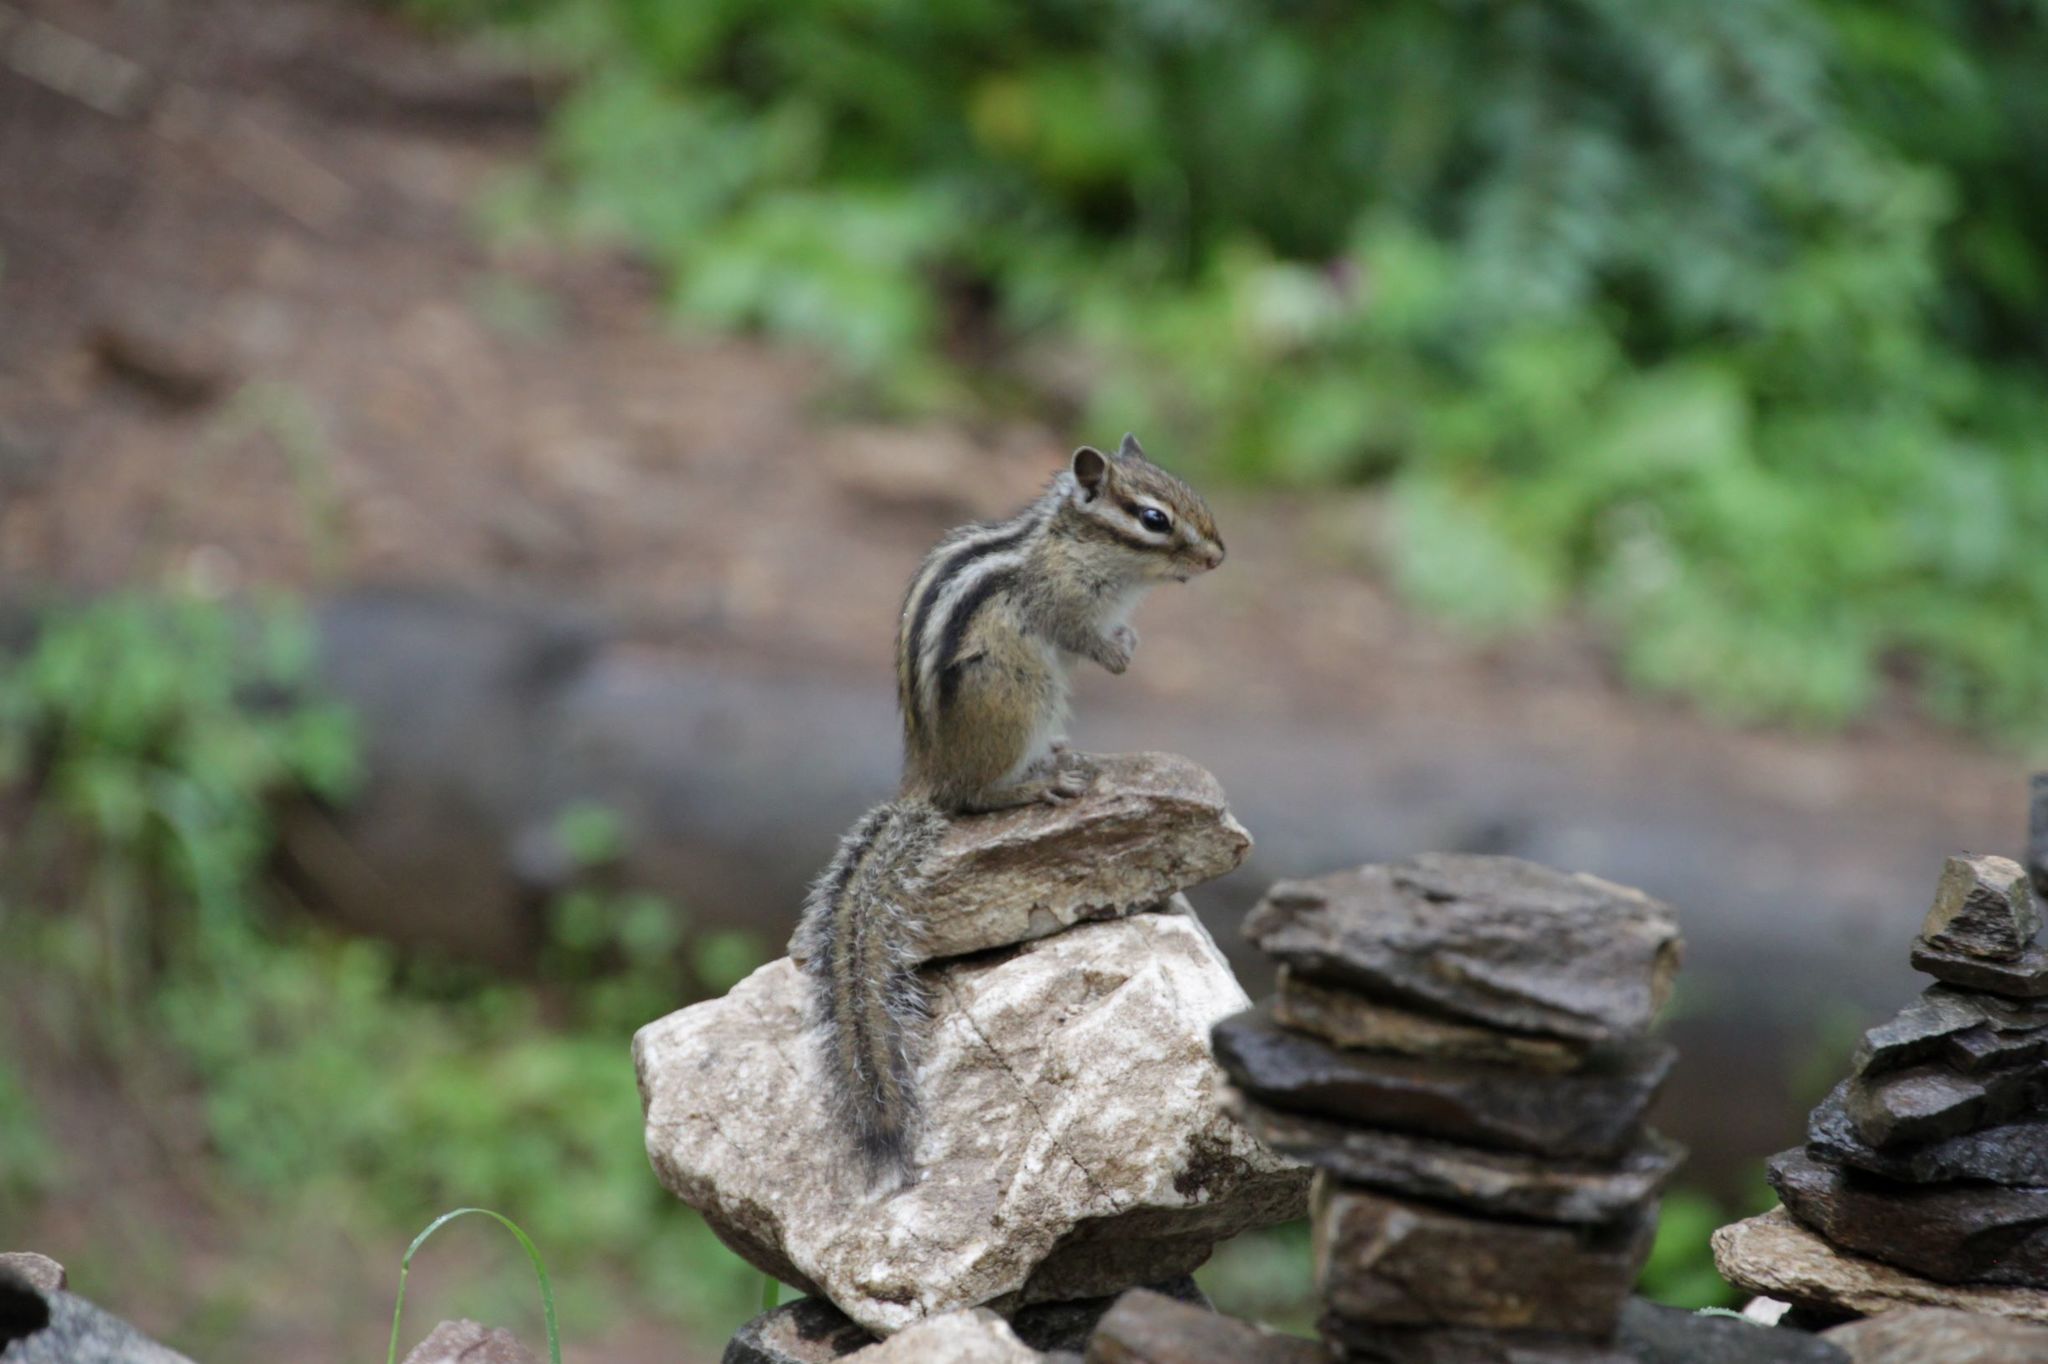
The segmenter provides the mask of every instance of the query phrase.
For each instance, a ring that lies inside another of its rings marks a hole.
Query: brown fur
[[[844,841],[812,892],[802,924],[836,1107],[872,1178],[910,1176],[916,1117],[914,1037],[924,1012],[914,971],[917,925],[912,909],[920,863],[942,832],[946,815],[1072,799],[1086,786],[1085,770],[1055,747],[1067,712],[1067,661],[1083,656],[1118,674],[1128,666],[1138,638],[1123,619],[1144,589],[1213,569],[1225,554],[1208,506],[1191,487],[1147,460],[1128,435],[1114,456],[1084,446],[1039,499],[1008,522],[967,527],[946,536],[923,561],[907,592],[899,625],[897,675],[905,748],[901,796],[866,815]],[[1147,511],[1169,523],[1164,529],[1145,525]]]

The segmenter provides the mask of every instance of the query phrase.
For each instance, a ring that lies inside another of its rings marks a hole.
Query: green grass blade
[[[415,1254],[432,1235],[449,1222],[468,1214],[479,1214],[492,1218],[511,1232],[523,1248],[534,1268],[540,1289],[551,1364],[561,1364],[561,1354],[555,1305],[550,1282],[544,1264],[535,1244],[519,1226],[501,1214],[487,1208],[465,1207],[450,1211],[435,1219],[415,1238],[404,1254],[386,1364],[397,1364],[401,1320],[410,1265]]]

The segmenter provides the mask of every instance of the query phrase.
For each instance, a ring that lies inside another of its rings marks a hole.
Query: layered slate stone
[[[1240,865],[1251,849],[1252,838],[1228,810],[1221,784],[1206,770],[1175,754],[1087,755],[1093,774],[1090,787],[1078,798],[1056,806],[1040,804],[953,819],[923,870],[918,900],[921,960],[940,960],[1044,937],[1079,923],[1118,917],[1160,906],[1177,892],[1227,873]],[[798,941],[791,941],[792,957],[802,962]]]
[[[1318,1329],[1338,1359],[1365,1364],[1640,1364],[1607,1338],[1556,1332],[1504,1331],[1450,1327],[1394,1327],[1326,1314],[1318,1321]]]
[[[1718,1229],[1711,1238],[1716,1266],[1722,1277],[1738,1288],[1810,1309],[1842,1315],[1869,1315],[1906,1308],[1932,1306],[2035,1321],[2048,1321],[2048,1290],[2003,1286],[1945,1284],[1875,1260],[1843,1253],[1780,1208]]]
[[[1594,1160],[1615,1159],[1635,1141],[1643,1113],[1667,1077],[1675,1054],[1669,1045],[1644,1040],[1605,1048],[1590,1055],[1582,1069],[1559,1076],[1473,1063],[1433,1063],[1400,1056],[1344,1050],[1279,1026],[1265,1007],[1228,1018],[1216,1027],[1211,1038],[1217,1058],[1238,1088],[1274,1107],[1493,1148]]]
[[[1800,1149],[1779,1154],[1768,1163],[1768,1179],[1793,1217],[1837,1246],[1945,1282],[2048,1286],[2048,1188],[2006,1187],[1976,1182],[1905,1184],[1815,1160]]]
[[[1385,1196],[1337,1182],[1319,1172],[1312,1201],[1312,1243],[1317,1287],[1329,1312],[1351,1321],[1390,1325],[1463,1326],[1603,1335],[1610,1331],[1648,1252],[1656,1218],[1648,1210],[1613,1224],[1589,1228],[1460,1216],[1428,1204]]]
[[[1632,1298],[1622,1310],[1614,1345],[1636,1364],[1860,1364],[1841,1348],[1804,1331],[1764,1326],[1745,1319],[1701,1313]]]
[[[1512,1031],[1590,1042],[1637,1037],[1665,1000],[1679,961],[1680,943],[1674,911],[1640,892],[1581,874],[1568,874],[1515,858],[1464,854],[1429,854],[1396,864],[1372,865],[1312,880],[1278,882],[1245,921],[1245,936],[1302,978],[1356,991],[1367,996]]]
[[[2048,998],[2048,947],[2036,942],[2012,960],[1991,960],[1943,950],[1916,938],[1911,951],[1911,964],[1915,969],[1946,983],[2017,999],[2030,1000]]]
[[[1998,1184],[2032,1186],[2048,1185],[2048,1114],[2037,1114],[1926,1144],[1879,1151],[1860,1136],[1845,1109],[1844,1098],[1849,1082],[1844,1081],[1809,1115],[1808,1150],[1815,1158],[1849,1165],[1896,1180],[1919,1183],[1953,1180],[1981,1180]]]
[[[634,1040],[650,1158],[664,1185],[702,1213],[724,1242],[759,1268],[808,1292],[822,1292],[864,1327],[883,1335],[955,1308],[987,1303],[1006,1311],[1032,1302],[1101,1296],[1192,1270],[1221,1238],[1301,1213],[1307,1172],[1266,1150],[1217,1107],[1221,1078],[1205,1045],[1210,1026],[1248,1002],[1212,941],[1191,915],[1161,912],[1089,925],[1013,948],[925,969],[933,1010],[918,1071],[927,1117],[915,1154],[920,1178],[905,1187],[872,1192],[854,1162],[831,1159],[844,1143],[817,1097],[823,1088],[819,1053],[806,1029],[808,982],[787,958],[763,967],[727,994],[648,1024]]]
[[[1821,1339],[1842,1349],[1855,1364],[2037,1364],[2048,1359],[2048,1326],[1945,1308],[1925,1308],[1887,1313],[1825,1330]]]
[[[1316,1342],[1274,1332],[1251,1323],[1219,1315],[1147,1290],[1133,1290],[1121,1296],[1101,1320],[1086,1346],[1087,1364],[1322,1364],[1328,1356]]]
[[[1684,1148],[1648,1130],[1616,1161],[1609,1163],[1574,1162],[1486,1149],[1383,1130],[1369,1130],[1269,1107],[1237,1094],[1228,1101],[1230,1110],[1269,1148],[1317,1166],[1346,1182],[1415,1198],[1456,1205],[1491,1215],[1574,1223],[1602,1223],[1617,1220],[1656,1196],[1684,1161]]]
[[[2041,921],[2025,868],[2011,859],[1993,855],[1960,855],[1947,858],[1933,904],[1923,924],[1921,938],[1936,950],[1977,958],[2007,960],[2019,957],[2040,931]]]
[[[1965,1075],[1936,1062],[1915,1066],[1875,1079],[1853,1076],[1842,1090],[1842,1108],[1861,1140],[1877,1149],[1937,1141],[2040,1111],[2048,1102],[2048,1071],[2036,1066],[2012,1065]]]
[[[1865,1032],[1852,1058],[1852,1073],[1871,1079],[1922,1062],[1937,1062],[1967,1074],[1997,1066],[2034,1063],[2048,1056],[2048,1001],[2025,1002],[1972,993],[1945,985],[1932,986],[1890,1020]]]
[[[1273,1005],[1274,1019],[1285,1027],[1318,1036],[1336,1046],[1348,1049],[1379,1050],[1430,1059],[1508,1064],[1554,1073],[1572,1070],[1582,1063],[1586,1047],[1554,1039],[1518,1034],[1456,1021],[1385,1003],[1298,977],[1290,968],[1281,967]]]

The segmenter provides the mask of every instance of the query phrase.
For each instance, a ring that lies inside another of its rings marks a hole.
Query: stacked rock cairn
[[[2048,1323],[2048,955],[2036,893],[2048,893],[2048,778],[2035,777],[2030,868],[2001,856],[1965,855],[1948,858],[1910,961],[1936,982],[1893,1018],[1865,1032],[1853,1056],[1852,1071],[1811,1114],[1805,1146],[1774,1156],[1767,1171],[1782,1206],[1715,1233],[1714,1250],[1722,1275],[1737,1286],[1791,1304],[1793,1319],[1813,1325],[1916,1307],[1940,1307]],[[2035,1346],[2048,1360],[2048,1335]]]
[[[1245,935],[1281,965],[1275,998],[1216,1027],[1214,1051],[1236,1088],[1231,1107],[1267,1145],[1317,1166],[1310,1215],[1322,1335],[1333,1356],[1354,1360],[1588,1364],[1639,1357],[1615,1342],[1618,1321],[1651,1244],[1657,1196],[1684,1153],[1645,1125],[1644,1114],[1674,1061],[1673,1048],[1646,1035],[1677,970],[1682,945],[1671,908],[1635,890],[1506,857],[1441,854],[1276,885],[1245,921]]]
[[[929,1010],[917,1071],[925,1112],[916,1147],[917,1178],[902,1187],[871,1188],[826,1113],[816,1037],[808,1031],[809,980],[791,958],[769,963],[726,994],[646,1025],[633,1043],[651,1160],[658,1177],[745,1260],[810,1296],[749,1322],[727,1349],[730,1364],[809,1364],[857,1355],[865,1363],[1038,1360],[1043,1350],[1078,1349],[1119,1292],[1143,1284],[1198,1298],[1188,1273],[1235,1233],[1301,1216],[1309,1172],[1263,1147],[1221,1109],[1222,1077],[1207,1049],[1210,1027],[1250,1002],[1180,891],[1236,868],[1251,847],[1213,776],[1181,758],[1131,755],[1100,758],[1092,790],[1069,804],[957,818],[924,869],[919,904]]]

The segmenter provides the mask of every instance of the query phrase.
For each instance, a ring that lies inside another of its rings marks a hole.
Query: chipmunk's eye
[[[1152,533],[1163,534],[1171,530],[1171,520],[1165,512],[1155,507],[1144,507],[1139,511],[1138,518],[1143,528]]]

